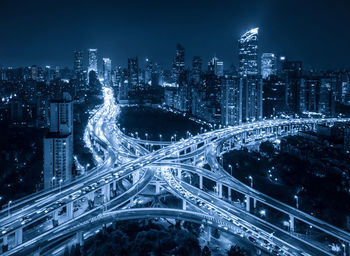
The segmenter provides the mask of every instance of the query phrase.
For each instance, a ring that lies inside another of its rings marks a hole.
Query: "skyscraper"
[[[275,54],[271,53],[263,53],[261,59],[261,74],[263,79],[265,79],[269,77],[271,75],[276,75],[276,58]]]
[[[242,90],[242,121],[254,121],[262,119],[262,80],[260,76],[256,75],[248,75],[248,76],[240,78],[240,83],[241,83],[240,87]]]
[[[63,93],[62,99],[52,101],[50,104],[50,126],[49,133],[45,136],[44,141],[44,188],[48,189],[56,186],[63,182],[69,181],[72,177],[73,155],[73,104],[71,96],[67,93]]]
[[[198,56],[194,56],[192,62],[192,78],[194,83],[197,84],[200,82],[200,78],[202,71],[202,61],[201,57]]]
[[[83,61],[83,52],[81,51],[75,51],[74,54],[74,64],[73,66],[75,79],[77,80],[79,85],[82,85],[84,81]]]
[[[144,75],[144,83],[150,85],[152,85],[152,76],[153,66],[152,61],[148,58],[146,58],[146,67]]]
[[[128,90],[136,90],[139,84],[139,75],[138,58],[136,57],[134,58],[128,58]]]
[[[96,74],[96,76],[98,71],[97,60],[98,60],[97,55],[97,49],[88,49],[88,78],[89,76],[90,71],[94,71]]]
[[[224,66],[222,61],[218,61],[220,60],[216,57],[213,57],[208,63],[208,71],[213,73],[218,76],[223,76],[223,70]]]
[[[240,79],[236,77],[226,76],[222,79],[221,96],[222,94],[221,107],[221,122],[224,126],[233,125],[237,125],[241,124],[242,120],[242,83],[240,83]]]
[[[255,28],[248,31],[242,35],[238,42],[239,42],[239,72],[241,76],[252,75],[257,75],[258,73],[258,28]]]
[[[259,75],[258,68],[258,27],[250,30],[243,34],[239,40],[239,70],[240,80],[242,92],[242,121],[253,121],[258,120],[262,118],[262,80]]]
[[[302,93],[301,91],[303,90],[301,81],[302,77],[302,62],[298,61],[287,61],[285,60],[282,64],[282,72],[285,78],[287,87],[286,95],[287,103],[289,110],[290,111],[294,113],[302,111],[301,106],[300,108],[302,101]]]
[[[185,68],[185,51],[184,47],[180,44],[177,44],[176,49],[176,55],[173,62],[173,67],[172,72],[173,82],[177,83],[181,82],[179,80],[182,75],[184,74]]]
[[[107,85],[111,86],[112,80],[112,72],[111,59],[109,58],[103,58],[103,72],[104,84]]]

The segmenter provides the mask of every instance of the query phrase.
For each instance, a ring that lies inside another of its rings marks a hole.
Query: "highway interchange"
[[[112,215],[114,220],[164,217],[185,220],[190,220],[221,229],[233,234],[246,238],[261,250],[278,255],[334,255],[327,244],[321,244],[311,239],[300,238],[295,232],[289,232],[252,214],[249,207],[245,209],[222,197],[223,186],[230,191],[235,191],[245,196],[249,205],[251,197],[290,216],[293,223],[297,219],[315,227],[329,235],[338,239],[345,245],[347,256],[349,253],[350,233],[328,224],[249,187],[243,184],[228,174],[217,161],[217,156],[221,153],[226,142],[235,146],[265,138],[288,135],[302,129],[313,129],[317,123],[349,122],[349,119],[284,119],[266,120],[211,131],[172,143],[148,141],[132,138],[122,133],[116,124],[116,118],[121,108],[116,104],[111,88],[103,87],[104,103],[92,113],[84,135],[84,141],[93,154],[97,167],[71,182],[51,190],[38,193],[15,202],[7,209],[0,211],[0,229],[4,255],[27,255],[31,253],[41,254],[38,248],[64,237],[70,237],[74,234],[85,233],[111,221]],[[182,201],[182,209],[163,208],[135,208],[134,200],[151,187],[155,195],[165,191]],[[219,191],[213,192],[203,190],[203,177],[216,183]],[[184,174],[188,174],[201,180],[197,187],[185,181]],[[209,163],[210,170],[202,168],[203,163]],[[150,145],[154,148],[150,151]]]

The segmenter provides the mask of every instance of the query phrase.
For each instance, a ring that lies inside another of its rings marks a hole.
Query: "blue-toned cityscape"
[[[186,51],[186,44],[173,42],[172,57],[165,65],[155,57],[140,57],[136,54],[122,61],[105,54],[104,47],[71,49],[70,67],[56,66],[54,59],[51,65],[0,66],[0,139],[1,143],[0,158],[0,231],[1,255],[236,255],[297,255],[310,256],[335,255],[350,256],[350,69],[330,68],[326,70],[303,67],[303,60],[261,47],[266,27],[249,27],[239,35],[228,32],[235,50],[228,56],[213,54],[209,57],[193,56]],[[230,58],[236,65],[226,62]]]

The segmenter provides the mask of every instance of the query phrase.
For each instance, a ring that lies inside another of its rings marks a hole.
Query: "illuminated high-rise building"
[[[83,63],[83,52],[81,51],[75,51],[74,54],[74,63],[73,67],[74,73],[74,78],[76,79],[77,83],[78,86],[81,87],[84,85],[85,80],[84,76]]]
[[[73,156],[73,104],[71,96],[67,93],[63,93],[62,99],[52,101],[50,104],[50,126],[49,133],[45,136],[43,152],[44,156],[44,188],[47,189],[54,187],[64,182],[71,180],[72,176]]]
[[[272,75],[276,75],[276,55],[273,53],[263,53],[261,59],[261,75],[264,80]]]
[[[180,77],[184,74],[185,68],[185,51],[184,47],[180,44],[177,44],[176,49],[176,55],[173,61],[172,76],[173,80],[175,83],[179,83],[179,81]]]
[[[111,59],[109,58],[103,58],[103,74],[104,84],[110,86],[112,82],[112,70]]]
[[[128,58],[128,90],[134,90],[138,87],[139,83],[139,75],[138,58],[136,57],[134,58]]]
[[[148,58],[146,58],[146,66],[144,74],[144,83],[150,85],[152,85],[152,77],[153,65],[152,61]]]
[[[89,76],[90,71],[94,71],[96,74],[97,76],[98,70],[98,64],[97,49],[88,49],[88,78]]]
[[[233,125],[237,125],[241,124],[242,120],[242,83],[240,83],[240,79],[236,77],[226,76],[222,79],[221,96],[221,122],[224,126]]]
[[[220,60],[216,57],[213,57],[208,63],[208,71],[213,73],[218,76],[223,76],[224,70],[223,72],[224,66],[224,65],[222,61],[218,61]]]
[[[198,56],[194,56],[192,62],[192,78],[194,83],[197,84],[200,82],[200,78],[202,71],[202,61],[201,57]]]
[[[81,75],[83,74],[83,52],[81,51],[74,51],[74,63],[73,67],[75,78],[77,78]]]
[[[243,34],[239,40],[239,73],[241,76],[254,75],[258,75],[258,28],[255,28],[250,30]]]
[[[240,79],[241,84],[240,87],[242,90],[242,121],[248,122],[249,121],[254,121],[262,119],[262,108],[263,110],[262,101],[262,78],[258,75],[249,75],[241,78]]]

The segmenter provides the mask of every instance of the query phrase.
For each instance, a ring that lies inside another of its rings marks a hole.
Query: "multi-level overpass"
[[[323,232],[325,237],[332,237],[345,246],[344,251],[349,255],[350,234],[329,224],[253,189],[243,184],[229,175],[215,159],[220,154],[242,144],[295,133],[301,130],[313,130],[317,124],[332,124],[336,122],[349,122],[349,119],[312,119],[268,120],[215,130],[172,143],[147,141],[128,137],[120,131],[116,125],[116,118],[120,108],[115,104],[111,89],[104,88],[104,103],[89,120],[84,137],[86,144],[91,150],[98,165],[95,169],[71,182],[53,190],[41,192],[14,203],[11,207],[0,212],[0,235],[4,255],[17,254],[26,254],[44,241],[52,241],[58,238],[69,237],[74,233],[79,234],[79,241],[83,242],[84,232],[111,221],[110,215],[122,220],[125,212],[135,213],[128,218],[144,216],[149,218],[157,216],[178,219],[182,216],[194,220],[202,219],[204,225],[213,225],[227,231],[247,238],[259,248],[279,255],[299,255],[307,253],[311,255],[333,255],[327,244],[320,242],[313,238],[295,232],[295,221],[307,224]],[[171,209],[133,209],[135,199],[146,190],[148,194],[157,195],[165,192],[173,195],[181,201],[181,210]],[[257,201],[281,212],[289,218],[290,231],[285,230],[272,221],[267,221],[256,216],[252,213]],[[240,194],[245,198],[245,207],[241,207],[234,202],[232,192]],[[204,181],[214,182],[216,190],[211,192],[202,187]],[[204,163],[210,164],[210,171],[198,166]],[[186,179],[184,175],[189,175],[192,179],[196,179],[196,185]]]

